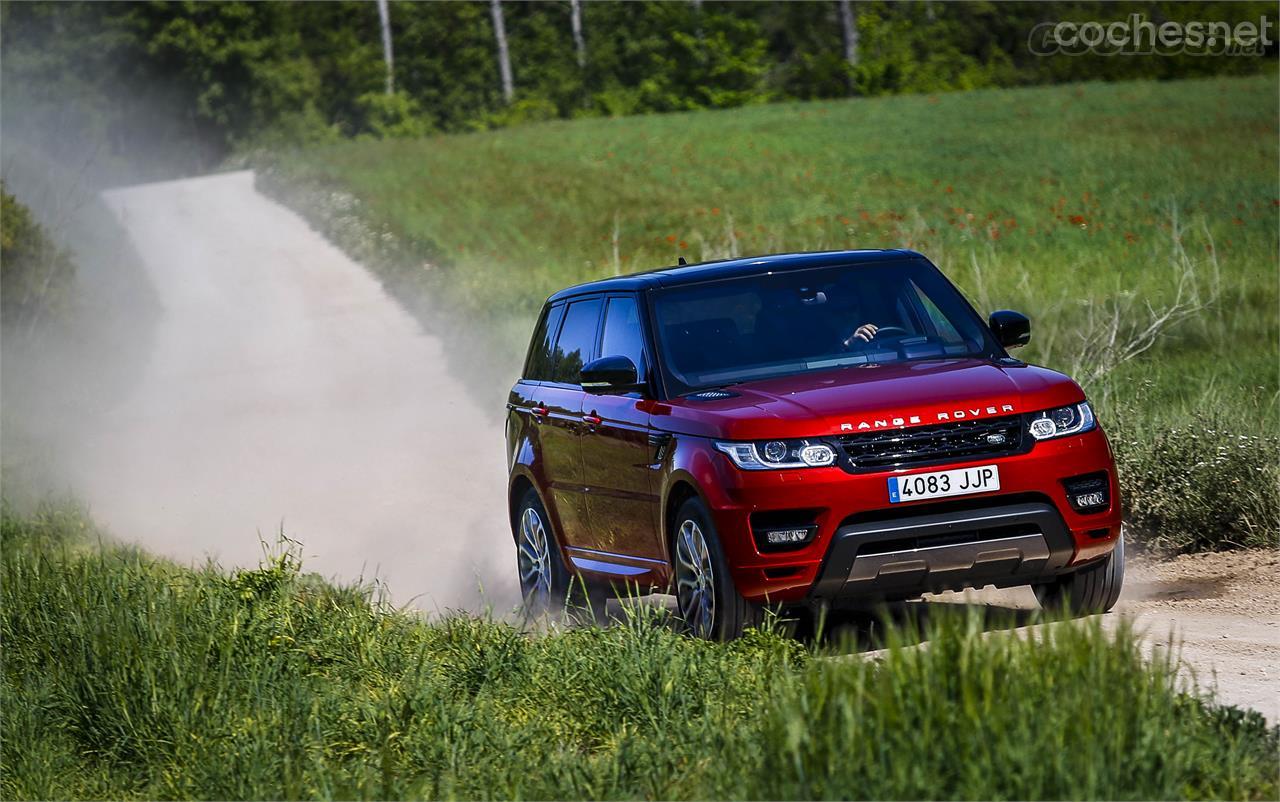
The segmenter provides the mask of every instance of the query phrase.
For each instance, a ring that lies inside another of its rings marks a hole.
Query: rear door
[[[527,462],[538,486],[545,493],[552,480],[547,469],[547,456],[544,438],[547,417],[542,386],[552,378],[555,344],[565,312],[565,304],[559,303],[548,307],[540,319],[531,343],[529,352],[521,378],[513,387],[508,399],[507,441],[509,463],[522,459]],[[554,502],[547,498],[548,510],[558,528],[559,524]]]
[[[537,389],[532,413],[539,427],[546,475],[546,486],[555,506],[561,534],[566,543],[573,544],[587,541],[590,535],[586,505],[581,446],[583,430],[583,392],[580,385],[580,372],[582,365],[594,358],[602,300],[599,296],[569,301],[551,356],[552,364],[548,378]]]
[[[588,515],[592,536],[590,544],[582,545],[608,554],[598,555],[598,559],[607,561],[610,554],[655,560],[662,559],[658,504],[650,462],[655,447],[649,443],[651,403],[639,392],[622,395],[584,394],[584,419],[586,426],[582,439],[582,450]],[[599,352],[600,357],[626,356],[636,364],[642,382],[649,367],[638,299],[633,293],[606,297]],[[630,571],[620,568],[617,572],[627,575]]]

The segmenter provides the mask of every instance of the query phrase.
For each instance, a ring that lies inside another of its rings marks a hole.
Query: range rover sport
[[[576,583],[597,599],[611,588],[674,593],[687,628],[699,637],[733,638],[758,621],[763,607],[806,608],[859,605],[966,587],[1032,585],[1042,604],[1098,613],[1112,608],[1120,592],[1124,564],[1118,484],[1109,444],[1080,386],[1064,375],[1017,360],[1007,352],[1030,341],[1030,321],[1014,311],[997,311],[985,322],[935,266],[915,251],[877,250],[780,255],[669,268],[571,287],[551,296],[541,314],[521,377],[509,394],[506,426],[510,515],[522,592],[531,605],[565,600]]]

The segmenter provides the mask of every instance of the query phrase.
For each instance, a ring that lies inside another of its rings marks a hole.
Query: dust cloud
[[[518,602],[512,541],[506,517],[502,417],[505,387],[468,388],[447,369],[444,346],[392,300],[371,275],[309,228],[299,217],[255,191],[252,174],[244,171],[112,189],[82,201],[65,232],[81,265],[78,320],[68,333],[29,343],[7,330],[3,368],[3,439],[6,491],[15,480],[75,496],[114,538],[187,563],[213,558],[225,566],[256,566],[279,533],[301,543],[305,570],[342,581],[378,580],[394,601],[430,612],[458,608],[503,613]],[[21,190],[23,164],[5,157],[5,184]],[[84,235],[83,218],[94,216],[98,235]]]

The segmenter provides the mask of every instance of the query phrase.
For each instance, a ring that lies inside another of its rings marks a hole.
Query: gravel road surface
[[[213,555],[227,565],[256,565],[262,554],[260,537],[271,542],[280,531],[304,544],[305,567],[328,577],[385,579],[397,601],[431,609],[492,603],[497,609],[514,602],[514,554],[503,507],[505,479],[499,414],[506,395],[495,392],[491,409],[480,409],[446,368],[440,344],[386,294],[375,279],[288,210],[256,192],[248,171],[112,190],[106,200],[130,234],[162,307],[149,360],[133,391],[119,401],[85,444],[77,485],[98,519],[116,534],[162,554],[193,560]]]
[[[1117,608],[1103,619],[1110,624],[1124,616],[1132,619],[1154,648],[1163,648],[1172,633],[1179,642],[1185,673],[1194,676],[1202,687],[1215,687],[1219,698],[1230,704],[1260,710],[1272,724],[1280,723],[1280,554],[1273,550],[1184,555],[1171,560],[1135,559],[1130,555],[1124,590]],[[1031,610],[1038,605],[1030,588],[939,594],[930,601],[967,603]]]

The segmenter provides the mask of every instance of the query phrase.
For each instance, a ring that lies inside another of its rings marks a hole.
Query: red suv
[[[506,426],[510,512],[522,589],[530,604],[567,599],[575,585],[599,594],[612,587],[676,593],[682,618],[698,637],[732,638],[757,621],[764,606],[818,610],[969,587],[1033,585],[1043,605],[1105,612],[1119,597],[1124,565],[1118,486],[1110,446],[1078,384],[1061,374],[1011,358],[1006,350],[1029,342],[1030,321],[1018,313],[998,310],[985,322],[934,265],[915,251],[880,250],[779,255],[672,268],[580,285],[552,295],[541,314],[521,378],[510,391]]]

